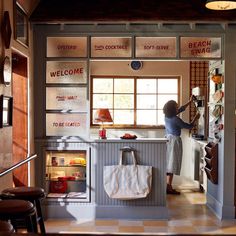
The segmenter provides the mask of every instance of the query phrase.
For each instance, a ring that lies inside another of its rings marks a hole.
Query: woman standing
[[[184,111],[189,105],[192,102],[193,98],[191,97],[189,101],[184,105],[180,107],[178,105],[175,101],[171,100],[167,102],[164,106],[163,111],[165,115],[165,122],[166,136],[168,140],[167,145],[167,171],[166,169],[167,177],[167,194],[179,194],[181,193],[172,188],[173,175],[180,175],[181,166],[182,160],[182,141],[180,136],[181,134],[181,129],[192,129],[197,119],[199,119],[200,115],[198,112],[190,123],[187,123],[177,116],[180,113]]]

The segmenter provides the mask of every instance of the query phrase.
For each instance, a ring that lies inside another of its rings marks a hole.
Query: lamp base
[[[102,139],[106,139],[107,138],[106,135],[106,131],[103,127],[103,129],[99,130],[99,138]]]

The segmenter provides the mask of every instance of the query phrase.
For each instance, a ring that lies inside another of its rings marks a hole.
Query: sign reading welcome
[[[131,49],[131,44],[132,40],[131,37],[92,37],[91,40],[91,57],[112,57],[116,58],[121,57],[131,57],[132,54]]]
[[[136,37],[136,47],[135,56],[138,57],[144,57],[149,58],[153,57],[168,58],[172,58],[176,57],[176,38],[174,37]]]
[[[47,57],[87,57],[87,37],[48,37],[47,40]]]
[[[87,81],[87,62],[85,61],[68,62],[62,61],[49,61],[47,62],[46,83],[61,83],[65,84],[66,83],[86,83]]]
[[[221,38],[211,37],[181,37],[180,40],[180,57],[183,58],[221,58]]]

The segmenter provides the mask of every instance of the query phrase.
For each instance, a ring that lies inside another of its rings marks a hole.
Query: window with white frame
[[[97,109],[102,108],[108,108],[113,119],[113,123],[108,125],[114,127],[119,127],[144,128],[149,126],[156,127],[164,125],[163,105],[169,100],[179,101],[179,77],[96,77],[92,77],[91,96],[91,125],[95,125],[97,124],[94,120],[94,115]]]

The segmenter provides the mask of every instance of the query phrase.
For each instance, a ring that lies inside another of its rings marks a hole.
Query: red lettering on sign
[[[57,48],[59,50],[76,50],[77,46],[75,45],[58,45]]]
[[[56,96],[57,101],[73,100],[76,100],[77,98],[77,96],[69,95],[71,96],[58,96],[60,95]]]
[[[127,50],[128,48],[128,46],[126,45],[104,45],[106,46],[100,45],[95,45],[94,48],[95,46],[95,50],[105,50],[103,49],[108,50]]]
[[[53,77],[61,77],[69,75],[83,74],[84,72],[84,68],[76,68],[74,69],[69,69],[54,71],[50,72],[50,76]]]
[[[189,42],[188,46],[189,48],[193,48],[204,47],[211,46],[211,40],[203,40],[205,41],[190,42]]]
[[[195,55],[207,53],[211,53],[211,48],[210,47],[206,47],[206,48],[195,49],[191,50],[191,55],[195,56]]]

